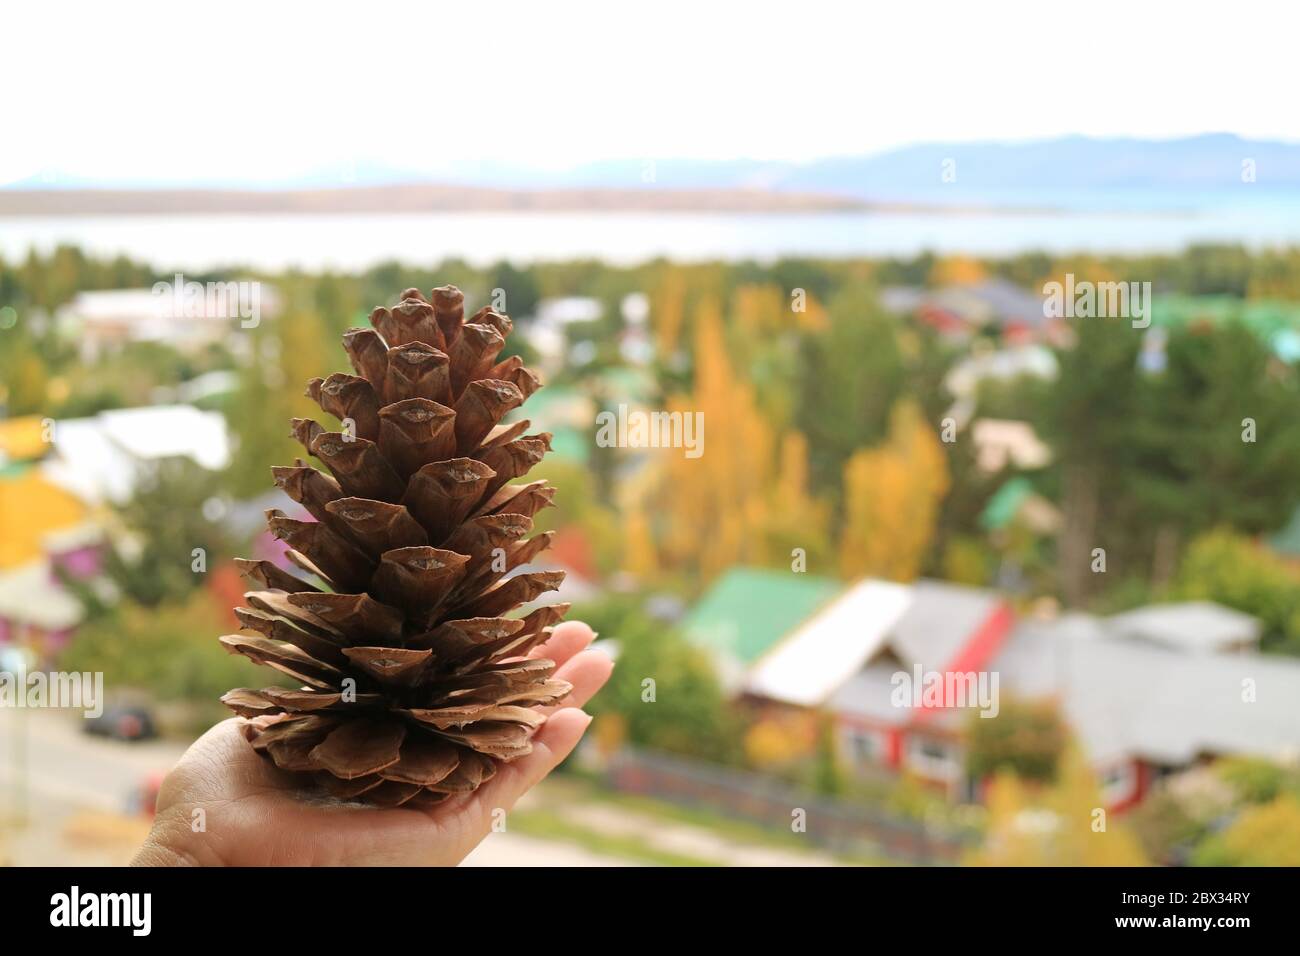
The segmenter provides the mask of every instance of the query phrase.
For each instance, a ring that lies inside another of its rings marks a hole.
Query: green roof
[[[982,512],[979,519],[981,526],[988,530],[1000,530],[1011,524],[1025,500],[1035,492],[1028,478],[1016,477],[1007,481],[995,492]]]
[[[1282,554],[1295,556],[1300,555],[1300,507],[1297,507],[1292,513],[1286,525],[1268,538],[1268,544],[1273,550]]]
[[[1225,295],[1194,296],[1174,294],[1160,294],[1152,297],[1151,309],[1152,321],[1155,326],[1174,327],[1197,321],[1206,321],[1217,324],[1238,320],[1270,343],[1286,359],[1294,347],[1295,333],[1300,332],[1300,304],[1273,300],[1247,300]]]
[[[557,426],[552,432],[551,452],[555,459],[565,459],[577,461],[585,464],[590,456],[590,448],[586,435],[574,428],[567,426]]]
[[[842,590],[838,581],[790,571],[773,571],[737,567],[725,573],[687,615],[683,627],[687,639],[696,646],[732,657],[747,665],[752,663],[777,642]]]

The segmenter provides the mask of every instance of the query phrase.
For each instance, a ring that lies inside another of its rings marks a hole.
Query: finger
[[[496,776],[479,791],[479,805],[486,807],[501,807],[509,810],[522,795],[542,780],[574,750],[592,720],[592,716],[575,707],[566,707],[554,712],[534,737],[532,753],[503,766]]]
[[[562,666],[575,655],[589,646],[596,636],[589,626],[579,621],[569,621],[556,626],[550,638],[544,643],[539,645],[530,652],[529,657],[550,659],[555,662],[558,668]]]
[[[555,677],[567,681],[573,686],[573,690],[556,707],[547,709],[553,711],[564,708],[575,708],[584,706],[607,681],[612,673],[614,662],[604,651],[597,649],[588,649],[577,654],[555,673]]]

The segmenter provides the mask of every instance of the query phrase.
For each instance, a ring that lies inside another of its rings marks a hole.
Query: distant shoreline
[[[864,213],[938,215],[1070,215],[1069,211],[1045,206],[1001,206],[869,201],[830,195],[733,189],[563,189],[515,190],[421,184],[276,191],[210,189],[157,190],[153,189],[0,189],[0,217],[13,218],[96,216],[291,215],[482,213],[671,213],[784,214]]]

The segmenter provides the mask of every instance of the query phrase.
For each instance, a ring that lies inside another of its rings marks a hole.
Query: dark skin
[[[558,626],[550,640],[530,655],[556,661],[556,675],[575,687],[536,733],[533,753],[500,767],[496,776],[471,794],[457,795],[430,809],[378,809],[305,796],[298,776],[283,772],[255,753],[240,732],[241,719],[231,719],[216,725],[191,746],[161,786],[154,826],[132,864],[141,866],[196,865],[262,866],[267,865],[457,865],[490,832],[497,809],[509,812],[519,798],[545,777],[576,747],[592,718],[580,708],[601,688],[611,674],[613,663],[603,652],[587,648],[596,635],[584,623],[568,622]],[[204,810],[205,832],[193,832],[194,809]]]

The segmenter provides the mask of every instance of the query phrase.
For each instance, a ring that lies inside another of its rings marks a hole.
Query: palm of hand
[[[585,624],[573,622],[558,626],[551,639],[533,653],[557,661],[556,676],[569,681],[575,690],[551,715],[535,737],[532,754],[500,767],[495,777],[472,793],[455,796],[430,809],[376,809],[303,794],[299,777],[279,770],[254,752],[239,732],[240,719],[226,720],[212,728],[191,747],[163,782],[154,829],[137,859],[136,864],[311,865],[456,865],[489,833],[498,811],[508,811],[519,798],[572,752],[592,718],[579,709],[607,680],[613,664],[603,652],[586,649],[595,636]]]

